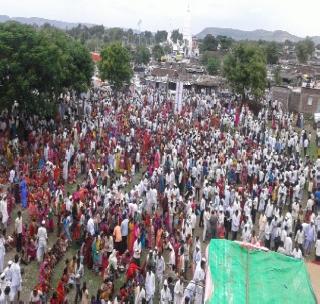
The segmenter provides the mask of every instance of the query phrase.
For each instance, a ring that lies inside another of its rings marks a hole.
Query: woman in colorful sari
[[[145,226],[141,225],[140,229],[139,227],[140,231],[140,237],[142,250],[146,248],[146,236],[147,238]]]
[[[134,236],[133,245],[134,243],[139,236],[140,234],[140,229],[139,225],[136,220],[135,218],[134,221]]]
[[[128,249],[131,254],[133,253],[134,236],[134,223],[132,218],[130,218],[128,226],[129,227],[128,240]]]
[[[126,170],[125,161],[125,156],[123,152],[120,154],[120,165],[119,172],[122,173]]]
[[[54,213],[52,208],[50,206],[48,213],[47,218],[48,216],[48,222],[47,227],[49,232],[53,232],[54,230]]]
[[[30,238],[32,238],[36,235],[37,231],[37,226],[35,218],[33,216],[31,223],[29,225],[28,230],[28,234]]]
[[[20,195],[22,206],[23,208],[27,208],[28,198],[28,192],[26,180],[24,176],[23,175],[19,185],[20,187]]]
[[[162,226],[157,230],[156,239],[156,247],[157,247],[159,252],[162,252],[163,248],[162,248],[163,246],[162,235],[164,231]]]
[[[28,238],[28,240],[26,244],[27,261],[28,263],[36,259],[37,248],[36,243],[33,238]]]
[[[56,289],[56,290],[58,301],[59,304],[61,303],[62,304],[64,303],[65,295],[64,284],[65,284],[62,278],[61,278],[58,283],[58,285]]]
[[[161,157],[160,154],[158,147],[154,156],[154,169],[158,169],[160,166]]]
[[[100,252],[101,246],[101,238],[99,234],[98,238],[97,236],[92,243],[92,254],[93,266],[93,270],[98,273],[101,263],[101,250]]]
[[[117,151],[115,155],[115,172],[119,173],[120,171],[120,163],[121,155],[120,151]]]

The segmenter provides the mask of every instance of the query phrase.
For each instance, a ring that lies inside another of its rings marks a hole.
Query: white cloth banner
[[[183,89],[183,82],[179,81],[176,84],[176,88],[175,105],[175,114],[179,114],[181,112],[182,108]]]

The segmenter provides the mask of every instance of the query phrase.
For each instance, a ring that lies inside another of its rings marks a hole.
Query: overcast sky
[[[320,11],[320,0],[309,0],[303,1],[297,0],[0,0],[0,13],[14,17],[39,17],[64,21],[103,24],[108,27],[118,26],[128,28],[137,28],[138,19],[142,19],[141,30],[149,30],[182,28],[184,24],[186,8],[189,1],[192,14],[192,33],[196,34],[206,27],[229,27],[246,30],[262,29],[273,30],[279,29],[288,31],[294,34],[302,36],[311,35],[320,35],[320,23],[318,19]]]

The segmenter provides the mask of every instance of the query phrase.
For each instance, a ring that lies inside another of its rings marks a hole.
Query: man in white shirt
[[[16,245],[16,251],[19,252],[21,251],[22,241],[22,220],[21,211],[19,210],[17,214],[17,217],[15,221],[15,231],[17,236]]]
[[[175,271],[175,264],[176,258],[175,251],[173,249],[171,244],[169,244],[169,248],[168,248],[170,252],[169,255],[169,261],[168,265],[169,265],[172,271]]]
[[[146,299],[146,294],[145,289],[141,286],[138,285],[135,290],[135,300],[134,304],[141,304],[145,303]]]
[[[47,249],[47,232],[45,226],[45,221],[42,221],[41,225],[38,230],[37,235],[38,246],[37,251],[37,259],[38,263],[41,263],[43,259],[43,257]]]
[[[194,304],[199,304],[203,303],[203,295],[205,283],[205,260],[203,259],[200,264],[198,264],[194,274],[193,279],[196,285],[195,290],[195,295]]]
[[[197,217],[194,210],[193,209],[191,216],[191,221],[192,233],[194,234],[195,229],[196,225]]]
[[[71,212],[72,212],[72,204],[73,206],[72,200],[72,196],[68,196],[70,197],[66,197],[65,200],[66,211]]]
[[[36,289],[33,289],[33,291],[31,291],[30,296],[29,303],[41,303],[41,295],[42,293]]]
[[[205,196],[204,193],[200,202],[200,214],[199,227],[203,227],[204,223],[203,224],[204,220],[204,215],[206,204]]]
[[[295,246],[295,247],[292,252],[292,255],[294,258],[301,259],[303,258],[301,250],[298,245],[297,243]]]
[[[13,168],[10,170],[9,177],[9,182],[12,184],[14,182],[15,174],[15,170]]]
[[[94,237],[95,233],[94,221],[92,217],[91,216],[87,223],[87,232],[89,232],[92,237],[93,235]]]
[[[162,257],[161,252],[158,252],[158,254],[156,258],[156,275],[158,280],[159,288],[160,289],[161,289],[163,281],[163,277],[165,269],[165,262],[163,256]]]
[[[268,219],[271,218],[272,218],[273,210],[273,205],[270,200],[269,201],[266,207],[265,214]]]
[[[160,304],[167,304],[171,303],[172,299],[172,297],[170,289],[169,290],[167,280],[165,280],[163,286],[163,287],[160,294]]]
[[[284,246],[285,251],[287,255],[291,255],[292,253],[292,235],[290,232],[289,237],[288,235],[285,239]]]
[[[181,276],[177,281],[174,287],[174,304],[182,304],[183,294],[184,290],[183,277]]]
[[[135,164],[136,172],[139,173],[140,169],[140,154],[138,150],[136,154]]]
[[[284,248],[284,245],[282,241],[280,241],[280,244],[278,248],[277,252],[281,254],[286,254],[286,252]]]
[[[146,300],[148,304],[153,304],[153,300],[155,291],[155,276],[153,272],[152,273],[150,266],[146,274],[145,286],[146,292]]]
[[[211,218],[209,208],[205,208],[207,209],[204,212],[204,221],[203,238],[203,242],[207,241],[206,240],[206,235],[208,230],[210,226],[210,216]]]
[[[9,218],[8,214],[7,201],[6,195],[5,195],[1,198],[0,203],[0,212],[2,215],[2,223],[4,228],[6,229],[7,227],[7,223]]]
[[[239,229],[240,225],[240,215],[238,210],[236,210],[234,214],[232,216],[232,228],[231,226],[232,234],[232,240],[236,240],[237,238],[237,233]]]
[[[142,247],[141,249],[141,242],[140,235],[135,241],[133,247],[133,258],[134,258],[137,265],[140,266],[140,259]]]
[[[11,302],[14,302],[17,294],[17,299],[19,303],[22,279],[21,276],[21,272],[19,262],[19,256],[16,254],[15,256],[14,263],[12,263],[11,270],[12,276],[11,285],[10,298]]]

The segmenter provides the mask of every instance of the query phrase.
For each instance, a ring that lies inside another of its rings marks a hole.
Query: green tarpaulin
[[[207,290],[212,283],[212,290],[206,292],[207,297],[206,304],[222,304],[226,303],[235,304],[272,304],[276,303],[287,304],[293,304],[297,303],[312,304],[317,303],[306,268],[304,261],[296,259],[270,251],[266,251],[255,249],[248,249],[239,243],[226,240],[211,240],[208,250],[208,274],[212,282],[206,284]]]

